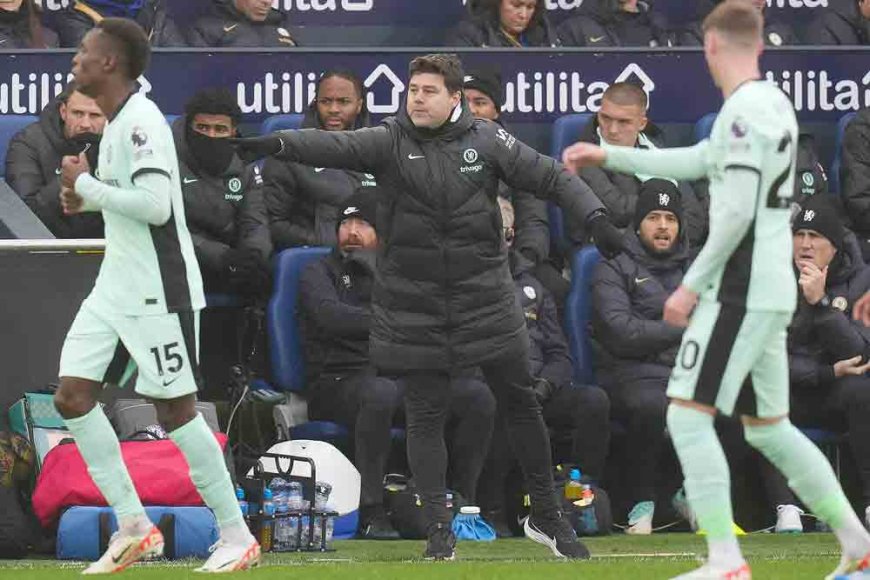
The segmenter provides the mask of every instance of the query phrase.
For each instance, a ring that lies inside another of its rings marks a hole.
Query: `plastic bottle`
[[[583,486],[580,481],[581,477],[581,473],[579,469],[571,469],[569,476],[569,480],[565,483],[564,492],[564,497],[568,500],[574,502],[578,500],[582,500]]]
[[[290,528],[288,519],[286,515],[289,509],[288,502],[288,493],[287,482],[281,478],[273,478],[270,483],[269,488],[272,494],[275,513],[273,532],[273,551],[286,551],[290,549]]]
[[[589,484],[583,484],[582,495],[582,506],[588,506],[592,504],[594,500],[594,492]]]
[[[289,539],[289,549],[293,550],[301,548],[304,549],[307,545],[307,539],[306,530],[302,529],[302,534],[300,535],[301,522],[298,513],[305,511],[307,508],[304,499],[302,484],[297,481],[292,481],[287,484],[287,495],[289,512],[298,514],[287,518]]]
[[[267,488],[263,493],[262,516],[259,539],[261,550],[266,552],[271,551],[273,542],[275,505],[273,499],[273,495],[271,490]]]
[[[245,498],[245,494],[244,489],[240,486],[236,486],[236,495],[241,513],[247,521],[249,514],[249,509],[248,503]]]

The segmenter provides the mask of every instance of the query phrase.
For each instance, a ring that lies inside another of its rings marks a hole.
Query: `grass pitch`
[[[584,562],[556,561],[547,549],[524,539],[500,540],[490,544],[462,542],[458,545],[456,562],[430,563],[422,561],[423,542],[406,541],[390,542],[352,541],[336,542],[336,552],[321,554],[267,554],[260,569],[234,577],[283,580],[296,578],[334,580],[374,580],[391,579],[412,580],[461,579],[487,580],[628,579],[656,580],[668,578],[697,567],[697,557],[705,552],[703,539],[692,534],[680,533],[636,537],[620,535],[586,540],[594,559]],[[821,579],[834,568],[839,558],[838,546],[832,534],[813,534],[791,535],[755,534],[740,540],[757,580],[784,580]],[[79,578],[85,563],[46,560],[0,561],[0,577],[21,580],[58,580]],[[166,579],[204,578],[191,572],[197,561],[142,563],[118,575],[123,579]]]

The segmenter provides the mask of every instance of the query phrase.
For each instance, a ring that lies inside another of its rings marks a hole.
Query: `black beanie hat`
[[[653,211],[669,211],[675,215],[682,230],[682,223],[683,213],[681,201],[681,194],[677,186],[669,180],[657,178],[646,180],[641,186],[635,210],[633,225],[635,230],[639,229],[641,223],[647,215]]]
[[[366,191],[371,188],[358,188],[351,196],[347,198],[342,206],[341,212],[336,225],[336,230],[340,226],[342,222],[350,218],[357,218],[365,221],[374,228],[376,227],[376,220],[377,206],[374,193]]]
[[[487,95],[494,103],[499,110],[500,110],[504,102],[504,91],[501,76],[497,69],[485,68],[468,71],[464,78],[463,88],[468,89],[475,89]]]
[[[814,195],[804,202],[799,213],[795,216],[792,226],[793,233],[799,230],[812,230],[825,237],[839,250],[842,246],[845,233],[842,223],[832,203],[824,195]]]

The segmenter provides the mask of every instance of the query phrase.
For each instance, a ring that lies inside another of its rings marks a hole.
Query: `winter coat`
[[[860,12],[856,0],[829,0],[829,5],[811,24],[808,29],[807,38],[809,44],[820,45],[867,45],[870,41],[870,21],[864,18]]]
[[[553,199],[581,220],[603,209],[591,190],[552,159],[542,156],[490,121],[476,120],[462,103],[456,114],[437,130],[416,128],[403,107],[398,117],[388,118],[378,127],[349,132],[293,131],[282,134],[285,146],[279,157],[315,166],[342,167],[375,174],[379,185],[377,224],[380,245],[376,281],[373,296],[373,319],[370,348],[373,364],[386,371],[445,370],[473,367],[525,349],[527,335],[523,317],[515,298],[496,196],[500,182]]]
[[[322,375],[348,375],[369,367],[369,334],[372,320],[371,293],[374,280],[373,273],[360,263],[344,256],[337,248],[327,256],[308,265],[303,272],[300,280],[299,313],[305,355],[306,385],[313,386]]]
[[[137,15],[135,20],[144,29],[148,36],[152,47],[182,47],[187,45],[184,38],[167,12],[167,0],[145,0],[145,4]],[[87,5],[87,1],[77,0],[61,16],[55,20],[55,27],[59,35],[61,46],[73,48],[77,47],[85,35],[96,23],[104,18],[99,12]]]
[[[547,379],[556,389],[571,385],[573,374],[573,368],[567,343],[552,294],[530,273],[535,265],[514,250],[509,254],[516,296],[525,316],[529,337],[529,356],[530,372],[533,377]]]
[[[589,167],[581,170],[579,175],[595,193],[607,208],[612,222],[619,228],[632,228],[636,204],[641,189],[642,183],[637,177],[596,167]],[[682,224],[691,246],[700,246],[706,238],[709,220],[707,212],[704,205],[688,182],[679,182],[683,211]],[[583,224],[578,224],[569,217],[565,218],[568,238],[576,245],[582,245],[587,242]],[[601,144],[598,132],[598,121],[596,116],[584,129],[579,138],[580,141]],[[664,136],[658,127],[650,122],[643,133],[657,146],[663,147]]]
[[[268,157],[263,164],[264,191],[272,240],[276,250],[308,245],[335,246],[337,242],[337,226],[344,201],[359,188],[375,187],[377,184],[374,175],[356,171],[309,166]],[[323,128],[313,102],[304,119],[303,128]],[[361,113],[357,118],[354,129],[369,126],[368,113]]]
[[[826,292],[832,306],[809,305],[800,292],[797,309],[792,320],[788,333],[789,374],[793,389],[823,389],[835,380],[833,368],[834,363],[860,355],[866,357],[870,352],[870,329],[853,320],[851,313],[854,302],[870,289],[870,267],[864,264],[856,237],[850,233],[844,240],[843,249],[839,251],[829,266],[826,282]]]
[[[463,20],[449,33],[444,46],[453,47],[518,47],[515,41],[504,33],[498,20],[487,14],[483,13]],[[546,16],[544,14],[539,25],[529,26],[521,37],[522,46],[539,47],[557,47],[561,45],[558,35]]]
[[[259,22],[251,21],[234,6],[233,0],[214,0],[212,13],[197,20],[188,34],[190,46],[201,47],[269,47],[292,48],[299,45],[290,25],[290,14],[272,8],[265,21]]]
[[[172,127],[179,163],[179,169],[187,223],[207,291],[215,291],[223,287],[227,253],[233,249],[253,249],[261,260],[260,267],[267,271],[272,249],[259,169],[253,164],[246,165],[236,155],[222,176],[213,176],[201,170],[188,147],[185,132],[187,117],[183,116],[175,120]]]
[[[624,12],[615,7],[613,1],[601,0],[586,0],[582,6],[577,9],[577,15],[566,20],[557,28],[557,35],[564,46],[587,47],[642,46],[646,47],[671,46],[676,45],[674,35],[668,31],[668,27],[663,17],[646,2],[638,2],[638,13]]]
[[[870,237],[870,109],[864,109],[857,114],[845,131],[842,148],[841,180],[842,194],[844,204],[849,216],[852,227],[858,235],[864,238]]]
[[[773,18],[770,9],[765,14],[764,40],[766,45],[771,47],[797,45],[802,44],[794,29],[789,23]],[[719,4],[721,0],[698,0],[698,19],[690,23],[679,35],[678,41],[681,46],[703,46],[703,40],[704,36],[702,28],[703,19]]]
[[[663,308],[667,299],[680,284],[690,264],[690,253],[683,235],[671,253],[665,256],[656,256],[649,253],[633,231],[626,235],[625,252],[611,260],[603,260],[597,265],[592,282],[592,315],[591,322],[594,341],[598,376],[603,385],[656,378],[667,377],[676,357],[683,330],[662,321]]]
[[[30,19],[29,4],[25,2],[17,12],[0,10],[0,48],[5,49],[52,48],[58,48],[59,40],[57,34],[50,29],[40,25],[41,40],[43,46],[34,46],[30,26]]]
[[[73,215],[64,215],[60,205],[60,169],[62,156],[79,152],[80,148],[65,138],[63,122],[59,112],[60,102],[55,100],[44,108],[38,121],[26,127],[12,138],[9,144],[5,161],[5,179],[8,184],[57,238],[71,239],[80,238],[102,238],[104,234],[102,215],[98,212],[90,212]]]

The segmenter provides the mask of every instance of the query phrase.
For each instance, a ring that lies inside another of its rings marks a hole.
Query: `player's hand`
[[[839,361],[833,365],[835,378],[840,378],[846,376],[862,376],[870,370],[870,362],[862,363],[862,358],[860,355],[852,358]]]
[[[698,295],[686,287],[681,285],[667,300],[664,306],[663,315],[663,320],[669,324],[677,327],[684,328],[688,326],[690,316],[698,300]]]
[[[235,146],[238,156],[247,163],[253,162],[263,158],[281,153],[284,149],[285,145],[278,132],[261,137],[243,138],[232,138],[228,140]]]
[[[868,291],[856,301],[853,307],[853,319],[860,321],[866,326],[870,326],[870,291]]]
[[[610,221],[605,213],[599,212],[592,215],[586,224],[589,230],[593,242],[605,258],[611,259],[622,253],[623,249],[624,236]]]
[[[81,174],[90,172],[90,166],[84,151],[76,156],[69,155],[62,158],[61,167],[61,186],[70,189],[74,189],[75,183],[77,179]]]
[[[804,261],[799,264],[800,274],[798,283],[807,302],[811,305],[815,305],[824,297],[828,268],[820,269],[812,261]]]
[[[597,145],[583,142],[579,142],[570,146],[563,151],[562,160],[564,165],[570,170],[575,173],[585,167],[599,166],[603,165],[606,159],[606,153],[604,149]]]
[[[59,197],[62,209],[65,215],[73,215],[81,212],[84,205],[84,199],[71,188],[62,187]]]

